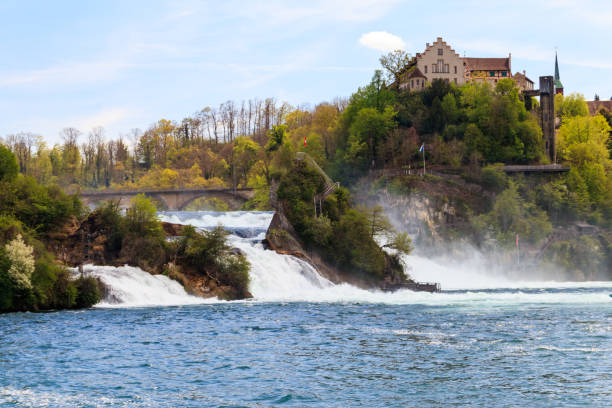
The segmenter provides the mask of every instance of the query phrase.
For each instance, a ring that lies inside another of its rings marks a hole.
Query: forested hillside
[[[268,194],[270,183],[290,170],[296,151],[306,151],[335,180],[350,188],[362,177],[383,169],[421,169],[423,158],[418,148],[423,145],[428,166],[440,174],[452,174],[486,189],[482,205],[469,209],[471,230],[476,244],[492,238],[502,245],[510,245],[516,235],[526,236],[536,245],[547,237],[554,229],[580,221],[599,226],[608,234],[612,225],[612,169],[610,136],[612,116],[605,113],[590,117],[583,97],[575,94],[556,97],[558,162],[571,167],[568,173],[535,181],[505,176],[496,164],[546,164],[537,100],[523,97],[512,79],[502,79],[494,86],[471,83],[459,87],[437,79],[421,92],[401,92],[392,81],[395,72],[376,71],[370,83],[360,88],[347,100],[340,99],[311,107],[295,107],[269,99],[236,103],[229,101],[214,109],[207,107],[179,121],[161,119],[144,130],[135,129],[116,137],[109,137],[101,127],[84,132],[68,127],[61,132],[62,142],[49,147],[41,136],[25,133],[5,136],[4,143],[17,155],[20,172],[44,184],[57,184],[69,191],[94,188],[135,189],[210,187],[253,187],[258,192],[246,208],[269,209]],[[610,241],[588,242],[589,250],[603,262],[598,268],[610,270]],[[551,255],[571,265],[573,253],[584,251],[585,242],[570,242]],[[419,185],[427,194],[427,186]]]

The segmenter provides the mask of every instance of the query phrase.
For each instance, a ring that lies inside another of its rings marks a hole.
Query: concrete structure
[[[554,173],[569,172],[569,167],[566,167],[559,164],[552,164],[548,165],[507,165],[502,167],[502,170],[507,173]]]
[[[228,204],[229,208],[233,210],[239,209],[242,204],[254,196],[254,189],[220,189],[185,189],[183,190],[148,190],[130,191],[108,190],[85,192],[81,192],[80,195],[85,205],[92,206],[102,201],[118,201],[121,206],[129,206],[131,199],[138,194],[143,194],[161,203],[165,210],[176,211],[182,210],[190,203],[196,199],[203,197],[217,198]]]
[[[465,82],[465,67],[463,58],[457,53],[439,36],[433,44],[426,43],[426,48],[424,52],[416,54],[416,66],[422,75],[426,76],[427,82],[431,82],[435,79],[440,79],[460,85]]]
[[[523,71],[523,73],[518,72],[514,74],[513,78],[517,84],[521,92],[522,91],[529,91],[534,90],[534,82],[527,77],[526,75],[526,71]]]
[[[540,86],[539,90],[525,91],[523,93],[525,97],[538,96],[540,97],[540,123],[543,133],[543,139],[545,143],[545,150],[548,154],[551,163],[556,163],[556,142],[555,125],[554,102],[555,88],[553,76],[542,76],[539,78]]]

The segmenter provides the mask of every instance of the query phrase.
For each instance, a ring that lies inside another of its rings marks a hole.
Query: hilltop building
[[[462,57],[439,36],[433,44],[426,43],[426,49],[421,53],[417,53],[412,63],[401,77],[399,88],[405,90],[419,90],[424,89],[426,85],[436,79],[441,79],[454,84],[461,85],[467,82],[484,82],[494,85],[502,78],[512,78],[511,67],[511,54],[506,58],[484,58]],[[525,77],[525,89],[533,88],[533,82]]]
[[[464,58],[466,65],[466,81],[479,82],[486,82],[494,86],[500,79],[508,78],[512,76],[511,71],[511,53],[508,58]]]
[[[563,96],[563,90],[564,92],[563,86],[560,80],[559,69],[558,65],[557,52],[555,52],[555,73],[554,78],[555,94],[562,94]]]
[[[524,69],[522,74],[518,72],[513,75],[513,78],[521,91],[529,91],[534,90],[534,82],[526,76],[526,72]]]

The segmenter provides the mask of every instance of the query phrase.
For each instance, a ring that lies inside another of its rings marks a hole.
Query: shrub
[[[134,199],[130,208],[126,211],[125,224],[126,229],[130,235],[141,237],[148,237],[160,239],[163,239],[163,232],[161,224],[157,216],[157,211],[155,205],[146,197],[142,194],[138,194]]]
[[[222,228],[218,227],[210,231],[197,232],[193,227],[185,227],[183,230],[184,238],[177,243],[177,256],[190,266],[200,273],[207,274],[217,280],[220,285],[233,287],[236,291],[235,297],[244,297],[248,294],[249,274],[250,265],[243,254],[230,247],[227,243],[228,232]]]
[[[101,298],[101,289],[100,291],[101,282],[97,279],[93,277],[79,277],[74,284],[77,290],[77,294],[74,307],[79,308],[88,308],[100,302]]]
[[[508,178],[504,173],[502,169],[502,165],[490,165],[483,168],[481,174],[482,180],[482,184],[485,189],[498,193],[502,191],[507,187],[508,183]]]
[[[9,278],[17,289],[32,289],[31,276],[35,268],[35,262],[33,254],[33,248],[24,243],[24,242],[20,234],[15,239],[6,244],[5,249],[6,256],[10,262],[10,266],[8,270],[8,276]]]

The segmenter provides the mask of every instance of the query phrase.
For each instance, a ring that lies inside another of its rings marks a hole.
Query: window
[[[438,50],[438,55],[442,56],[443,54],[443,50],[444,49],[440,48]]]
[[[490,77],[494,77],[495,75],[495,71],[490,71],[489,74]]]
[[[414,80],[411,80],[411,88],[414,88]]]
[[[507,72],[503,71],[505,72],[502,72],[502,77],[506,77],[507,76]]]
[[[449,73],[450,72],[449,69],[449,64],[445,64],[444,67],[444,71],[445,73]]]
[[[454,78],[454,83],[457,84],[457,78]]]
[[[432,64],[432,73],[436,73],[438,72],[437,68],[437,64]]]
[[[455,64],[454,69],[454,73],[457,74],[457,67]]]
[[[426,65],[424,68],[426,74],[428,72],[427,68],[428,70],[428,68]]]

